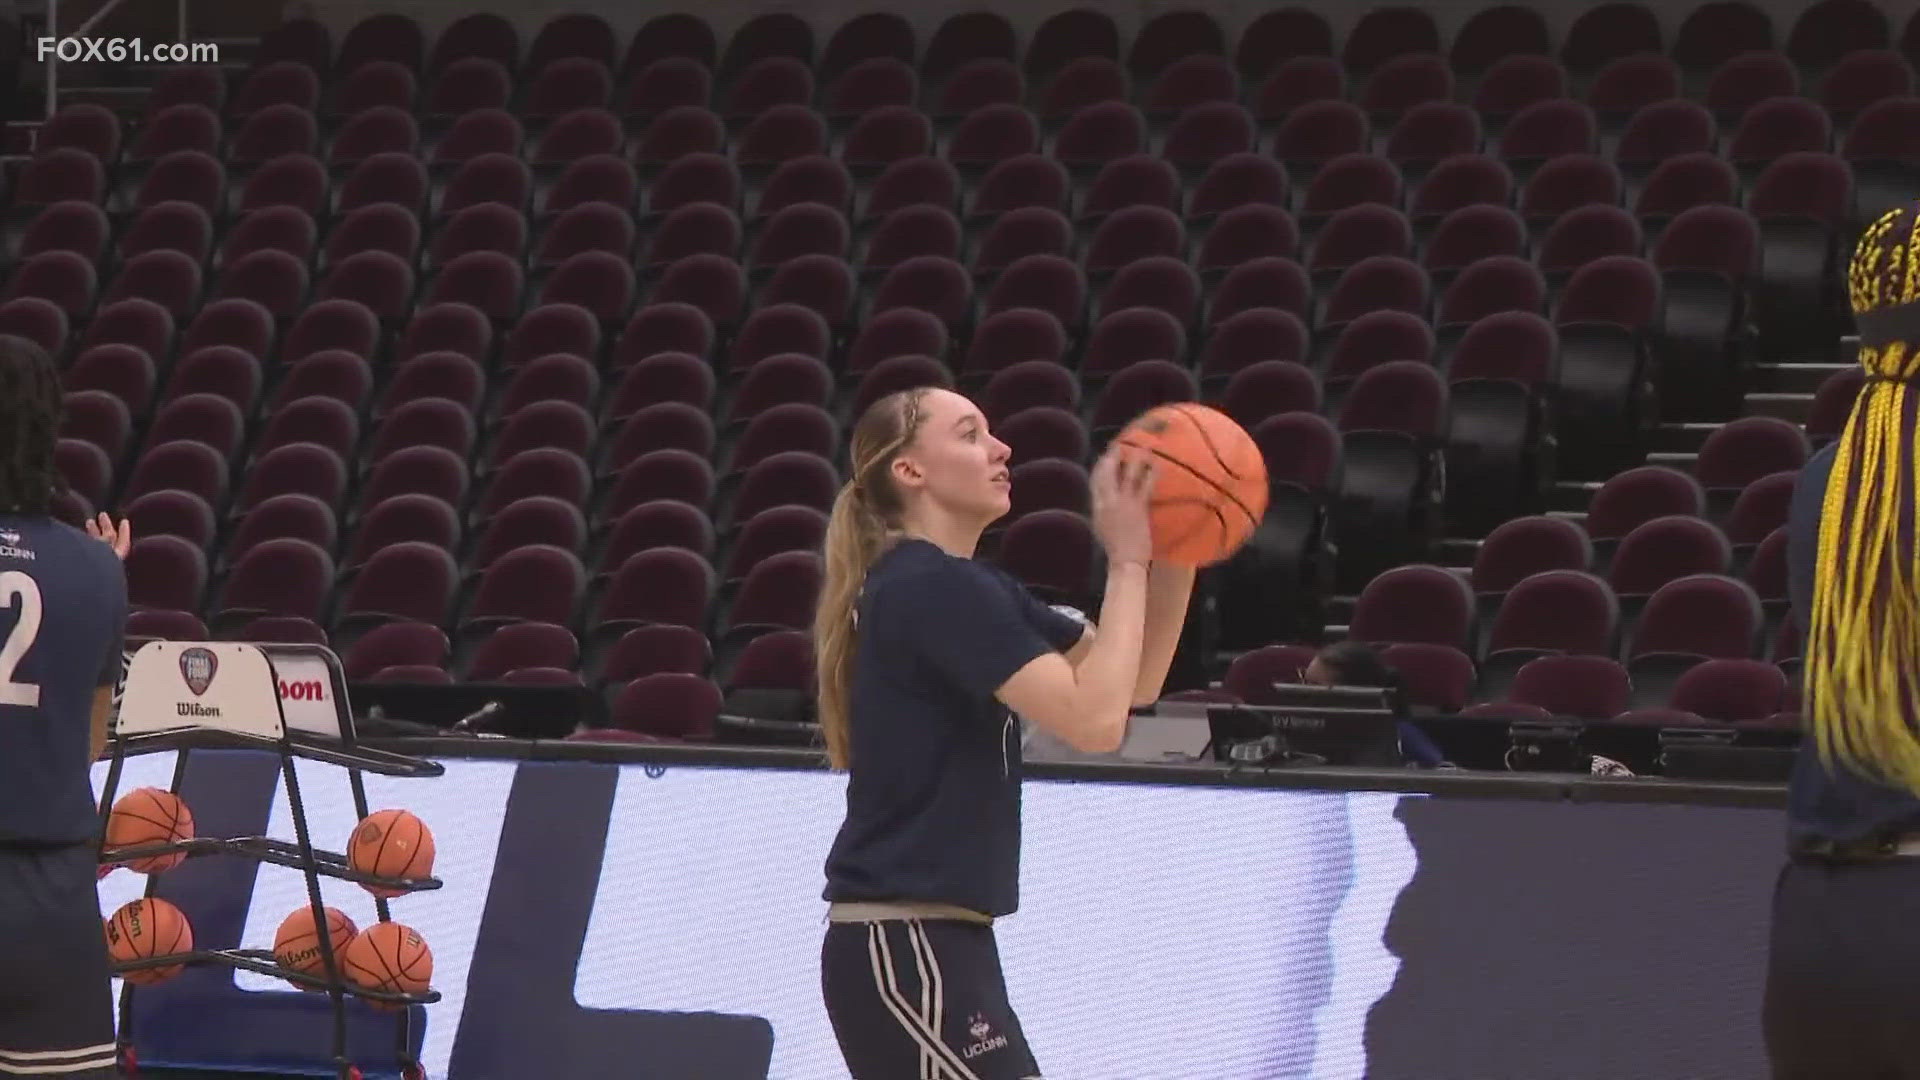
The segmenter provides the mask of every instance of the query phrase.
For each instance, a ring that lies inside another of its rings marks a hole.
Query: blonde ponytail
[[[871,565],[897,538],[901,500],[887,473],[894,459],[912,439],[920,424],[923,389],[896,392],[873,403],[856,424],[851,441],[852,473],[833,503],[824,543],[824,578],[814,619],[818,716],[831,765],[843,770],[850,766],[850,700],[853,661],[858,642],[857,605]]]
[[[835,769],[846,769],[850,762],[848,713],[852,659],[856,640],[855,609],[868,569],[880,553],[887,537],[887,527],[867,506],[856,481],[849,481],[840,491],[833,505],[824,542],[825,572],[814,623],[819,718],[830,761]]]

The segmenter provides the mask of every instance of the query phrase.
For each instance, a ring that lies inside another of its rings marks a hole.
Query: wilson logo
[[[278,684],[279,695],[283,700],[319,702],[327,700],[325,683],[318,680],[289,681],[281,680]]]

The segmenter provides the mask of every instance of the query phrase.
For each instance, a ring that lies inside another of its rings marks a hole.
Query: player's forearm
[[[1075,671],[1079,700],[1077,711],[1090,730],[1088,742],[1112,750],[1123,740],[1136,686],[1140,677],[1149,576],[1145,563],[1123,563],[1110,566],[1095,638],[1084,660]]]
[[[1196,575],[1195,568],[1155,562],[1149,571],[1146,590],[1142,653],[1132,704],[1138,706],[1154,704],[1161,695],[1183,631]]]

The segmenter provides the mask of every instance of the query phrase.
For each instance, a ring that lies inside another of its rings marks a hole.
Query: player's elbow
[[[1116,719],[1071,701],[1061,701],[1058,708],[1023,711],[1022,715],[1073,749],[1083,753],[1108,753],[1118,749],[1125,733],[1124,712]]]
[[[1125,734],[1129,710],[1118,686],[1103,687],[1097,680],[1088,680],[1073,669],[1059,653],[1041,656],[1020,670],[1001,687],[998,697],[1015,712],[1080,752],[1105,753],[1117,749]]]
[[[1058,737],[1080,752],[1104,754],[1117,751],[1124,740],[1131,709],[1115,705],[1098,705],[1079,701],[1055,716],[1051,725]]]
[[[1083,727],[1074,748],[1086,753],[1111,753],[1120,749],[1125,737],[1127,713],[1123,711],[1117,717],[1100,717],[1096,722]]]

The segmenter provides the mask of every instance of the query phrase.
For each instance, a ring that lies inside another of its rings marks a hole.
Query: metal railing
[[[120,7],[124,0],[108,0],[96,11],[78,26],[63,33],[59,24],[60,0],[46,0],[46,17],[44,35],[57,43],[62,38],[86,38],[107,17]],[[57,110],[59,56],[56,50],[44,59],[46,87],[45,109],[47,118],[51,118]],[[188,37],[189,0],[177,0],[177,40],[185,42]]]

